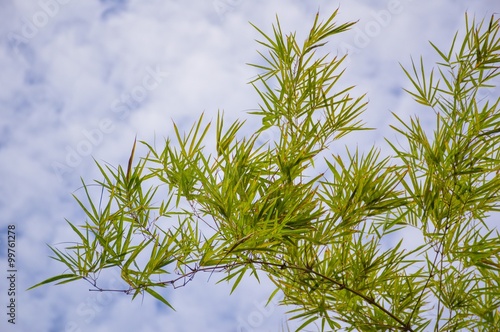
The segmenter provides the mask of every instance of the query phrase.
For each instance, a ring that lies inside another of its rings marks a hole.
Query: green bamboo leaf
[[[243,277],[244,276],[246,271],[246,267],[242,267],[240,271],[237,272],[237,276],[238,275],[235,281],[234,282],[230,292],[231,295],[237,287],[241,281]]]
[[[147,292],[158,300],[160,301],[169,307],[173,310],[175,311],[175,308],[163,297],[155,291],[149,287],[148,287],[144,289],[147,291],[145,292]]]
[[[314,322],[319,318],[317,317],[314,313],[313,316],[305,320],[295,331],[300,331],[304,329],[305,327]],[[299,318],[300,316],[300,315],[292,318],[292,319]],[[307,316],[312,315],[308,313]]]
[[[48,278],[41,282],[34,285],[26,290],[30,290],[46,284],[54,282],[63,279],[69,279],[66,282],[82,279],[82,277],[74,274],[63,274]],[[57,284],[64,283],[65,282],[61,282]]]

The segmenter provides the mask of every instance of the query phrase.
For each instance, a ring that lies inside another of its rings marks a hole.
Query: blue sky
[[[172,135],[171,119],[181,127],[188,127],[203,112],[211,119],[223,108],[228,119],[247,118],[250,125],[259,119],[250,118],[244,111],[257,107],[258,99],[248,82],[257,72],[245,63],[258,61],[254,39],[259,37],[248,21],[268,32],[277,14],[285,31],[295,30],[301,36],[308,32],[318,7],[324,18],[340,5],[339,20],[360,20],[354,29],[331,40],[326,49],[334,54],[349,50],[348,67],[344,83],[357,85],[356,91],[367,94],[369,105],[364,117],[365,122],[378,130],[351,138],[348,144],[363,146],[379,144],[386,150],[382,138],[395,135],[389,131],[390,111],[405,116],[422,111],[401,89],[409,86],[398,64],[408,65],[411,57],[423,56],[428,64],[437,59],[427,41],[446,49],[455,31],[463,27],[465,10],[481,18],[500,12],[500,2],[496,0],[454,0],[328,1],[194,0],[137,1],[117,0],[86,1],[54,0],[26,1],[0,1],[0,83],[0,175],[0,270],[6,275],[6,225],[15,225],[17,265],[16,325],[7,324],[5,312],[0,315],[1,331],[224,331],[277,331],[284,320],[286,309],[275,305],[263,306],[273,286],[265,281],[259,284],[249,279],[230,297],[228,285],[208,281],[208,275],[200,275],[186,287],[170,291],[169,299],[178,312],[173,312],[149,297],[132,301],[124,295],[89,292],[89,285],[84,282],[44,287],[29,292],[23,291],[38,281],[62,272],[63,267],[47,257],[50,253],[46,245],[67,241],[73,237],[64,219],[84,222],[82,213],[71,196],[80,186],[80,177],[90,181],[99,176],[92,157],[115,165],[126,163],[135,136],[148,142]],[[0,307],[5,309],[8,299],[4,281],[0,285]],[[110,285],[116,276],[109,275]]]

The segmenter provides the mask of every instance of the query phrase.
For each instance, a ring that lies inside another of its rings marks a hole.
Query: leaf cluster
[[[222,273],[221,281],[230,282],[234,291],[246,275],[268,278],[277,286],[269,300],[281,292],[282,304],[290,306],[291,319],[300,319],[299,331],[312,323],[322,330],[394,331],[455,330],[460,329],[494,331],[500,326],[500,235],[488,222],[488,216],[499,211],[500,171],[499,99],[489,94],[499,73],[500,52],[499,21],[494,16],[487,24],[468,20],[462,40],[456,34],[448,53],[431,44],[441,59],[436,70],[426,71],[422,59],[403,69],[412,85],[406,92],[435,115],[435,129],[430,135],[415,115],[408,121],[394,115],[399,124],[392,128],[407,142],[406,148],[389,141],[394,156],[383,158],[375,147],[364,153],[348,149],[345,158],[332,148],[333,141],[365,128],[360,118],[367,105],[364,96],[353,96],[353,87],[340,88],[344,57],[316,54],[330,38],[349,29],[353,22],[336,25],[337,10],[323,22],[317,14],[307,37],[301,44],[294,33],[284,35],[278,19],[270,35],[255,27],[261,35],[261,64],[251,64],[261,72],[251,83],[261,100],[258,110],[250,113],[262,118],[262,126],[248,135],[244,135],[244,121],[225,124],[223,113],[219,112],[213,131],[202,115],[186,133],[174,123],[174,134],[159,148],[142,141],[149,153],[134,165],[135,141],[126,170],[97,164],[104,179],[95,183],[104,191],[98,206],[89,191],[90,185],[83,183],[85,202],[76,198],[87,219],[83,225],[68,224],[80,240],[62,250],[51,246],[55,259],[66,265],[66,272],[43,281],[31,288],[52,282],[65,283],[81,279],[90,282],[96,290],[120,291],[135,296],[147,292],[167,305],[172,306],[158,288],[185,286],[199,272]],[[98,282],[101,270],[118,269],[126,286],[122,289],[102,289]],[[423,239],[419,245],[409,247],[399,234],[412,234]],[[275,140],[261,143],[262,133],[274,129],[280,134]],[[211,137],[215,140],[215,152],[208,152],[204,143]],[[319,172],[314,163],[322,157],[328,169]]]

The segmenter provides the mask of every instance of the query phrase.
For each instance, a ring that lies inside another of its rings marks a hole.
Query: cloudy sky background
[[[224,109],[228,121],[243,117],[248,118],[249,128],[259,120],[246,115],[245,111],[257,107],[258,97],[247,83],[258,72],[244,63],[259,61],[254,40],[259,37],[248,21],[268,32],[278,13],[284,31],[296,30],[301,37],[308,32],[318,8],[325,18],[340,5],[339,21],[359,20],[356,28],[331,40],[326,49],[334,54],[351,50],[344,83],[357,85],[356,91],[365,92],[370,103],[364,117],[365,123],[379,130],[356,135],[348,142],[352,147],[379,144],[386,150],[382,137],[394,137],[388,126],[391,121],[390,110],[405,117],[421,110],[401,89],[409,86],[398,64],[409,65],[411,57],[424,56],[428,64],[437,59],[427,40],[447,49],[456,30],[463,28],[465,10],[481,18],[500,12],[500,2],[496,0],[459,0],[325,1],[173,0],[129,1],[125,0],[77,1],[64,0],[14,1],[0,0],[0,175],[0,270],[6,275],[6,225],[15,225],[17,236],[17,325],[7,324],[5,307],[8,301],[5,278],[0,284],[0,331],[212,331],[277,331],[285,319],[285,308],[263,305],[272,289],[268,283],[258,284],[249,278],[229,297],[229,287],[224,284],[215,285],[216,278],[200,275],[186,287],[171,291],[169,299],[178,312],[174,312],[149,297],[131,302],[129,296],[90,292],[86,282],[44,287],[28,292],[23,291],[38,281],[62,272],[63,266],[49,259],[50,252],[46,245],[67,241],[73,237],[64,219],[79,223],[85,219],[71,195],[80,187],[80,177],[90,181],[98,176],[92,157],[115,165],[126,164],[135,135],[141,140],[152,142],[172,134],[171,119],[185,129],[204,111],[208,119],[215,117],[218,109]],[[112,275],[105,283],[114,283]]]

